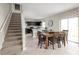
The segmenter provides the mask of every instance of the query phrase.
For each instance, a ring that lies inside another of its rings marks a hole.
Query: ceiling
[[[59,13],[69,10],[75,8],[79,7],[79,3],[26,3],[22,4],[22,10],[26,17],[29,18],[38,19],[46,17]]]

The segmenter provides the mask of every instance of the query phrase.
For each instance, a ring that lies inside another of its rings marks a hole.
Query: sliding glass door
[[[61,22],[61,31],[64,30],[68,30],[68,40],[74,42],[78,42],[78,18],[71,18],[67,19],[62,19]]]
[[[67,25],[69,25],[68,29],[69,31],[68,38],[69,40],[74,42],[78,42],[78,18],[70,18],[69,20],[68,18],[69,24]]]

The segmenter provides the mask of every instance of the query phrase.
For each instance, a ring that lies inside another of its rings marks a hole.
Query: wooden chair
[[[59,44],[58,45],[58,48],[62,47],[61,46],[60,40],[59,37],[59,32],[55,32],[54,35],[54,39],[55,43]]]
[[[62,30],[62,32],[59,32],[59,38],[58,36],[60,43],[61,41],[63,45],[64,44],[65,47],[65,40],[64,42],[65,38],[65,34]]]
[[[61,46],[59,37],[59,33],[58,32],[54,32],[56,33],[53,33],[53,37],[49,38],[49,43],[52,44],[53,50],[54,48],[54,44],[57,43],[58,44],[58,48],[62,47]]]
[[[46,38],[42,33],[38,31],[37,33],[38,37],[38,47],[39,45],[41,49],[42,47],[45,42],[45,38]]]
[[[68,30],[63,30],[64,34],[65,32],[66,37],[65,37],[68,44]]]

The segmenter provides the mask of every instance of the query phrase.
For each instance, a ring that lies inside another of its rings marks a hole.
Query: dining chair
[[[50,38],[49,39],[49,43],[50,45],[51,43],[54,50],[54,46],[57,42],[58,45],[58,48],[62,47],[61,46],[59,37],[59,33],[56,32],[52,34],[54,35]]]
[[[54,39],[55,43],[59,44],[58,45],[58,48],[61,48],[61,43],[59,37],[59,32],[55,32],[54,35]]]
[[[65,32],[66,38],[67,44],[68,42],[68,30],[63,30],[64,34]]]
[[[54,43],[55,45],[54,38],[55,37],[49,37],[48,40],[48,47],[51,43],[53,50],[54,48]]]
[[[64,42],[65,38],[65,34],[62,30],[60,33],[59,31],[59,38],[58,36],[60,43],[61,41],[63,45],[64,44],[65,47],[65,40]]]
[[[38,38],[38,47],[39,45],[41,49],[44,43],[45,45],[45,39],[46,37],[42,34],[43,33],[39,31],[37,32]]]

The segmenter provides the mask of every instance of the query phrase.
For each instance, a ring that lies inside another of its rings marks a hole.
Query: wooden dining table
[[[43,33],[46,37],[45,45],[45,49],[49,48],[48,47],[48,41],[49,39],[48,38],[53,36],[55,34],[52,33],[60,33],[61,32],[53,32],[51,33],[53,34],[51,34],[48,32],[44,33]],[[64,46],[66,46],[66,36],[65,34],[64,42]]]

